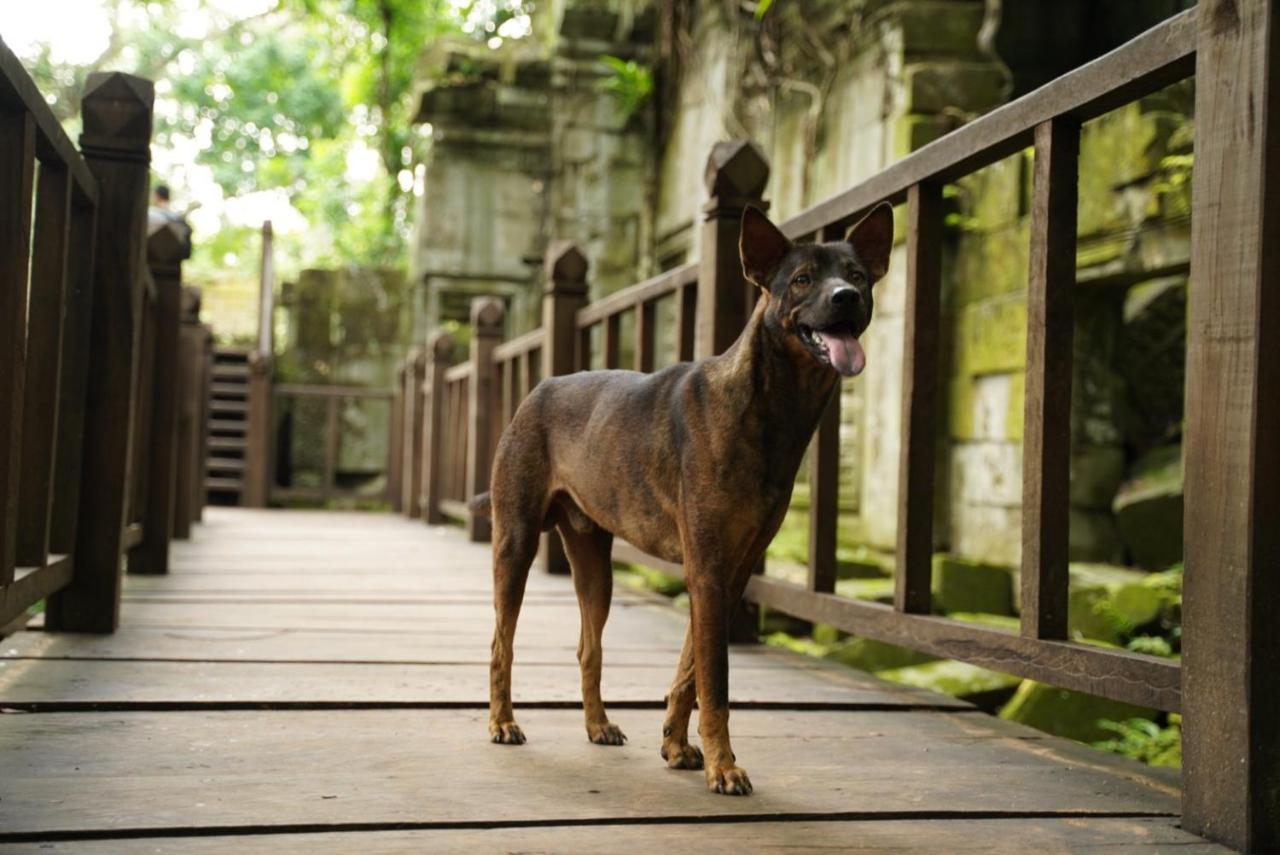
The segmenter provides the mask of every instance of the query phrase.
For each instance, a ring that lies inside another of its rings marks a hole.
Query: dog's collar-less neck
[[[816,429],[817,422],[839,384],[839,375],[834,369],[820,364],[794,341],[794,337],[769,319],[770,297],[766,292],[760,298],[746,326],[740,336],[720,358],[726,365],[726,381],[743,389],[743,404],[765,411],[778,413],[784,421],[798,421],[811,424]]]

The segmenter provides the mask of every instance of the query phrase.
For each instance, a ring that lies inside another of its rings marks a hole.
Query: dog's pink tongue
[[[865,366],[865,353],[859,341],[850,332],[827,332],[819,331],[818,334],[827,348],[833,366],[842,376],[850,377],[858,375]]]

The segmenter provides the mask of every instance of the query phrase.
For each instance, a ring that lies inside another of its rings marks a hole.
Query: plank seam
[[[10,701],[0,698],[0,714],[29,714],[99,712],[193,712],[282,711],[411,710],[488,710],[488,701],[85,701]],[[953,705],[876,702],[802,701],[746,701],[732,703],[733,710],[752,711],[831,712],[903,712],[986,714],[978,708]],[[516,703],[515,708],[522,710],[582,710],[581,701],[535,701]],[[604,703],[609,708],[633,710],[666,710],[665,700],[608,700]]]
[[[1087,810],[1031,811],[855,811],[826,813],[790,812],[726,815],[672,815],[641,817],[613,817],[509,820],[466,820],[306,823],[271,825],[215,825],[196,827],[145,827],[110,829],[73,829],[45,832],[0,832],[0,843],[140,839],[172,837],[192,838],[200,837],[303,834],[310,833],[359,833],[426,830],[491,830],[517,828],[601,827],[638,825],[791,823],[796,822],[900,822],[978,820],[1073,819],[1177,819],[1179,813],[1151,811],[1093,811]]]

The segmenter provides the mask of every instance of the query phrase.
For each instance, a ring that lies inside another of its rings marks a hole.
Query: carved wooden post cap
[[[586,257],[574,242],[567,240],[556,240],[549,245],[544,260],[548,292],[585,294],[587,290],[586,277],[589,265]]]
[[[705,171],[705,183],[711,198],[753,200],[762,196],[770,174],[770,168],[767,158],[754,141],[744,139],[717,143],[710,152]]]
[[[190,245],[186,239],[186,228],[179,222],[165,222],[152,231],[147,240],[147,258],[149,266],[169,270],[179,268],[182,261],[190,257],[191,253]]]
[[[448,332],[444,330],[436,330],[428,336],[426,350],[432,360],[436,362],[447,362],[452,358],[456,344],[454,337]]]
[[[502,336],[505,316],[505,307],[500,299],[489,296],[474,298],[471,303],[471,321],[474,335],[478,337]]]
[[[154,98],[154,84],[147,79],[119,72],[96,72],[89,75],[82,100],[83,131],[79,142],[86,155],[149,162]]]

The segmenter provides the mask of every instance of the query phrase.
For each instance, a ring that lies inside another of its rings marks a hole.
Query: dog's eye
[[[812,281],[810,276],[806,274],[798,274],[793,280],[793,284],[803,286],[810,285]]]

